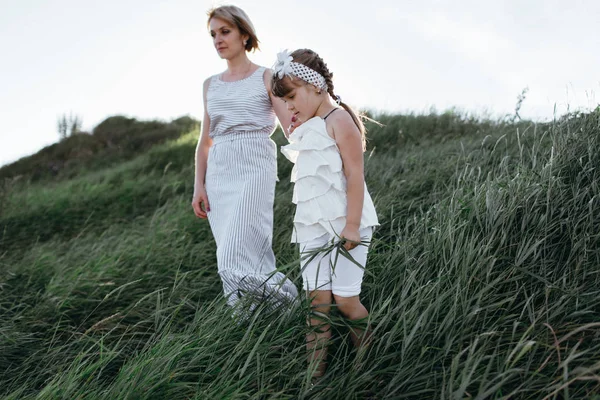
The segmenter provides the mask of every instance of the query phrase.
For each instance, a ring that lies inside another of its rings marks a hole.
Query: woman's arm
[[[212,144],[212,140],[209,136],[210,128],[210,119],[207,110],[207,92],[210,80],[210,78],[204,82],[203,91],[204,117],[202,124],[201,135],[196,148],[195,159],[195,173],[194,190],[192,206],[196,215],[200,218],[207,218],[207,211],[210,211],[210,208],[205,188],[205,180],[207,165],[208,152]]]
[[[344,237],[351,241],[360,242],[360,236],[359,232],[362,215],[363,204],[364,200],[364,170],[363,149],[361,133],[349,114],[346,112],[332,113],[332,122],[333,134],[341,155],[344,173],[347,183],[347,206],[346,225],[340,236]],[[346,242],[345,247],[349,250],[353,248],[358,244]]]
[[[292,114],[287,108],[283,100],[273,95],[271,90],[271,86],[272,70],[267,68],[265,71],[263,78],[264,78],[264,82],[271,100],[272,106],[278,119],[283,132],[286,137],[289,137],[289,135],[294,130],[290,128]]]

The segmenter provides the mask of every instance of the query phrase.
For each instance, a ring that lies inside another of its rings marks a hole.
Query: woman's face
[[[248,39],[247,35],[242,35],[237,27],[222,19],[214,17],[210,21],[209,26],[210,30],[210,34],[213,39],[213,44],[219,56],[223,59],[230,59],[234,57],[245,50],[244,40]]]

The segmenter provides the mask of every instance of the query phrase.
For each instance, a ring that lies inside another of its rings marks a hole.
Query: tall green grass
[[[0,395],[10,399],[102,398],[279,399],[316,398],[343,399],[383,398],[446,399],[482,398],[563,399],[592,398],[600,389],[600,276],[600,188],[600,110],[587,114],[573,114],[547,124],[497,122],[449,113],[438,115],[380,115],[384,127],[370,126],[365,176],[381,222],[372,244],[362,296],[374,323],[374,341],[364,359],[357,359],[343,320],[334,311],[330,366],[323,384],[309,391],[304,349],[305,309],[279,310],[261,309],[245,322],[235,322],[224,303],[216,270],[215,246],[207,223],[194,218],[190,205],[196,131],[117,166],[74,176],[71,180],[29,182],[13,188],[4,195],[0,231]],[[299,283],[296,248],[290,244],[292,207],[289,177],[291,165],[280,156],[275,209],[274,247],[281,269]]]

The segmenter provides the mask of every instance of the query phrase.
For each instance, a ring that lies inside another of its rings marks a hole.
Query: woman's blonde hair
[[[208,27],[212,18],[218,18],[224,20],[237,27],[242,35],[248,35],[249,37],[246,43],[245,48],[246,51],[252,51],[259,50],[259,41],[257,37],[255,29],[248,15],[239,7],[232,5],[225,5],[210,9],[207,13],[208,18],[207,23]]]

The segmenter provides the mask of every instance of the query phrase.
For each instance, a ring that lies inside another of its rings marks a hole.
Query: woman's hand
[[[207,219],[207,214],[210,210],[210,206],[208,201],[208,197],[205,188],[198,188],[195,192],[193,197],[192,204],[193,209],[196,216],[203,219]]]
[[[342,239],[343,245],[346,250],[351,250],[359,245],[361,240],[359,231],[359,227],[357,225],[353,225],[347,224],[344,228],[340,235]]]

